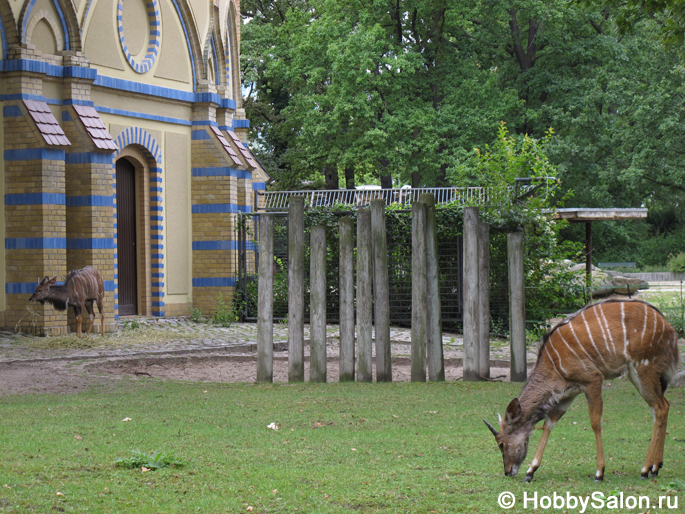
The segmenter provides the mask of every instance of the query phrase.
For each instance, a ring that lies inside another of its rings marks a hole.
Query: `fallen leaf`
[[[82,440],[82,436],[78,435],[75,435],[75,439],[80,440]]]
[[[273,489],[272,492],[273,494],[277,494],[278,490],[277,489]]]
[[[352,448],[351,451],[357,451],[356,448]]]
[[[121,421],[126,422],[131,421],[132,419],[128,417],[125,418]]]
[[[144,472],[150,471],[150,468],[144,467],[146,466],[141,466],[141,471]]]
[[[56,491],[56,495],[59,496],[64,496],[64,494],[58,491],[57,493]]]
[[[248,506],[246,510],[249,511],[253,511],[253,506]]]
[[[272,422],[266,427],[268,428],[276,431],[279,430],[280,426],[280,424],[277,424]]]

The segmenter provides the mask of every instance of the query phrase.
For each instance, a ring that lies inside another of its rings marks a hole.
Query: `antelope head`
[[[50,287],[56,283],[56,277],[50,279],[46,276],[41,282],[39,278],[38,284],[34,293],[29,299],[29,302],[39,302],[41,305],[44,304],[50,293]]]
[[[517,397],[510,402],[507,408],[504,420],[499,415],[499,420],[500,430],[498,431],[487,421],[483,420],[486,425],[494,435],[499,448],[503,457],[504,471],[506,476],[516,476],[520,467],[527,455],[530,432],[525,423],[521,423],[522,411]]]

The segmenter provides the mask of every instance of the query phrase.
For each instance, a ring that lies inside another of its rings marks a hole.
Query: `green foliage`
[[[148,454],[135,450],[131,450],[132,456],[127,458],[119,458],[114,461],[114,466],[130,469],[138,469],[142,467],[155,471],[169,466],[179,468],[184,466],[185,462],[176,458],[172,452],[152,452]]]
[[[193,307],[192,305],[189,305],[190,317],[191,320],[196,323],[203,323],[205,320],[203,310],[200,308]]]
[[[123,326],[124,330],[135,330],[140,328],[140,325],[138,321],[134,319],[125,319],[123,322]]]
[[[234,321],[239,321],[240,305],[236,303],[230,304],[225,301],[222,293],[218,293],[215,311],[212,317],[212,323],[219,325],[226,328],[230,327]]]
[[[676,273],[685,273],[685,251],[671,257],[667,263],[669,271]]]

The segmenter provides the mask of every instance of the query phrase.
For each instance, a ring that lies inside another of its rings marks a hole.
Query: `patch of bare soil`
[[[245,345],[242,353],[167,354],[156,356],[122,357],[103,357],[76,361],[64,359],[19,360],[0,364],[0,395],[31,394],[73,394],[98,386],[110,386],[120,378],[175,380],[202,382],[237,383],[250,383],[255,381],[257,364],[254,345]],[[399,382],[409,381],[411,376],[411,362],[407,356],[395,356],[393,360],[393,380]],[[288,365],[287,352],[277,351],[274,356],[274,382],[288,382]],[[446,381],[453,381],[462,379],[462,359],[447,357],[445,361]],[[509,375],[508,362],[493,361],[490,376],[495,380],[508,380]],[[338,357],[329,355],[327,373],[329,382],[337,382],[339,376]],[[305,380],[309,379],[309,359],[305,356]]]
[[[105,385],[111,383],[111,378],[98,377],[92,374],[83,373],[80,369],[70,367],[66,361],[36,361],[0,363],[0,396],[8,395],[39,394],[75,394],[99,385]]]

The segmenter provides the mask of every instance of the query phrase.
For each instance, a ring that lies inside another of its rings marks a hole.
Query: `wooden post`
[[[326,234],[325,227],[317,226],[311,228],[310,235],[310,382],[327,382],[326,329]]]
[[[353,260],[354,250],[354,239],[353,235],[354,221],[351,217],[342,217],[339,221],[339,240],[340,250],[339,254],[340,292],[340,311],[339,334],[340,349],[339,364],[339,382],[354,381],[355,375],[355,328],[354,305],[354,264]]]
[[[592,253],[593,249],[592,232],[592,222],[588,220],[585,224],[586,233],[585,240],[586,264],[586,284],[588,289],[591,290],[592,286]]]
[[[289,382],[304,382],[304,197],[294,196],[289,199],[288,242],[289,305],[288,314],[289,356]]]
[[[372,363],[372,279],[371,214],[369,209],[359,209],[357,213],[357,289],[356,293],[357,313],[357,340],[358,344],[357,377],[357,382],[372,382],[373,378]]]
[[[433,194],[420,194],[418,200],[426,204],[426,229],[425,233],[426,247],[426,302],[427,308],[426,343],[428,370],[428,380],[433,381],[445,381],[444,358],[442,340],[442,331],[441,308],[439,285],[439,275],[437,229],[435,205],[435,198]]]
[[[527,376],[526,349],[525,304],[525,290],[523,241],[523,234],[519,232],[507,234],[509,270],[510,322],[511,354],[511,381],[524,382]]]
[[[260,214],[259,219],[259,254],[258,287],[258,318],[257,329],[258,341],[257,382],[273,382],[273,293],[274,259],[274,214]]]
[[[479,333],[480,337],[479,352],[479,375],[483,378],[490,378],[490,310],[489,287],[490,249],[489,226],[486,222],[482,221],[479,224],[479,290]]]
[[[464,211],[463,232],[463,270],[463,333],[464,350],[463,371],[463,380],[468,381],[479,381],[480,332],[479,299],[479,254],[478,235],[479,211],[477,207],[466,207]]]
[[[411,382],[426,382],[426,326],[427,312],[426,289],[426,206],[423,202],[417,201],[412,203],[412,306],[411,329]]]
[[[388,261],[386,227],[385,220],[385,201],[381,199],[370,201],[371,215],[371,228],[373,244],[374,305],[376,365],[376,382],[392,382],[392,369],[390,335],[389,295]]]

